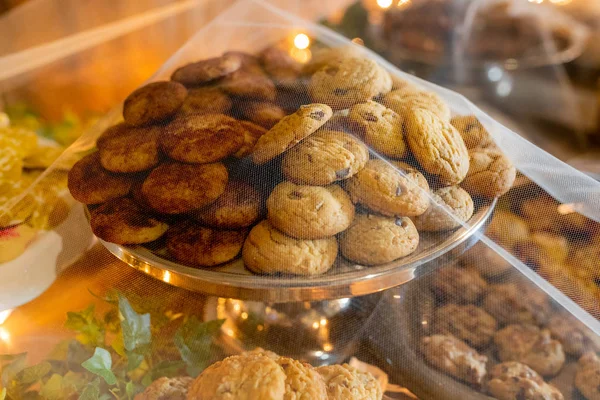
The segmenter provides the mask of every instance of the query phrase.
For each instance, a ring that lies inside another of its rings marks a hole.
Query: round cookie
[[[381,400],[383,395],[382,389],[379,383],[370,373],[361,371],[347,364],[337,365],[322,366],[317,368],[318,373],[323,377],[327,390],[329,400]]]
[[[127,97],[123,105],[123,116],[126,124],[134,126],[140,126],[162,121],[171,117],[177,112],[182,105],[187,95],[187,91],[184,86],[176,82],[161,81],[159,82],[154,82],[137,89]]]
[[[414,252],[419,244],[419,235],[412,221],[407,217],[400,218],[386,217],[373,214],[358,214],[349,228],[340,235],[339,242],[341,252],[343,256],[353,262],[368,265],[384,264],[406,256]]]
[[[160,165],[151,172],[142,185],[142,194],[150,206],[157,212],[168,214],[176,214],[191,211],[207,205],[213,202],[224,192],[228,179],[228,172],[224,165],[220,163],[193,165],[172,162]]]
[[[428,111],[445,121],[449,121],[451,117],[451,112],[447,104],[436,93],[418,89],[408,86],[402,89],[391,91],[384,96],[382,103],[403,117],[409,112],[416,109],[423,109]]]
[[[428,209],[422,214],[414,218],[414,222],[419,231],[430,232],[435,232],[456,229],[469,220],[473,214],[474,210],[474,204],[470,195],[463,189],[458,186],[449,186],[437,190],[431,193],[432,200]]]
[[[487,392],[499,400],[532,399],[557,400],[563,400],[564,398],[560,391],[552,385],[547,383],[533,370],[524,364],[516,362],[504,362],[493,366],[488,373]]]
[[[310,364],[301,362],[290,358],[282,357],[278,357],[276,361],[283,370],[286,376],[285,383],[285,392],[283,399],[289,400],[300,399],[323,400],[328,400],[327,390],[323,378]]]
[[[252,156],[255,163],[260,165],[265,163],[293,147],[306,137],[310,135],[323,125],[332,115],[332,111],[330,107],[324,104],[311,104],[302,106],[294,113],[283,118],[265,134],[261,136],[255,146]]]
[[[260,193],[253,187],[246,183],[239,181],[230,181],[225,189],[225,191],[216,201],[204,208],[192,212],[192,217],[203,225],[224,229],[235,229],[248,227],[258,220],[261,214],[262,202]]]
[[[454,336],[471,346],[478,349],[484,348],[491,342],[498,327],[497,321],[481,308],[474,305],[461,305],[450,303],[440,307],[435,310],[434,327],[435,332],[441,334]]]
[[[317,185],[327,185],[353,176],[365,166],[369,157],[368,150],[364,144],[352,136],[340,131],[321,130],[313,134],[297,146],[287,152],[283,159],[282,165],[283,173],[287,179],[298,184]]]
[[[208,59],[186,65],[177,69],[171,76],[171,80],[178,82],[187,86],[199,85],[223,77],[232,73],[240,68],[242,64],[242,58],[234,54],[225,54],[222,56]]]
[[[287,115],[287,114],[282,108],[275,104],[268,102],[253,101],[249,102],[244,102],[241,106],[241,112],[245,118],[267,129],[271,128]]]
[[[493,198],[498,197],[506,193],[512,186],[516,177],[516,169],[510,160],[501,151],[492,149],[474,149],[469,151],[469,169],[465,178],[461,183],[463,188],[473,195],[489,198]]]
[[[523,285],[512,283],[490,285],[482,303],[484,309],[491,315],[501,324],[521,323],[528,324],[544,324],[547,320],[551,310],[548,298],[545,293],[539,290],[533,290],[527,285]]]
[[[71,194],[77,201],[86,204],[99,204],[115,198],[126,196],[129,192],[134,181],[133,177],[125,175],[115,175],[105,170],[100,163],[100,155],[97,151],[84,157],[76,163],[69,172],[68,177],[68,187]]]
[[[226,92],[232,95],[243,98],[257,99],[271,101],[275,100],[277,92],[275,85],[262,69],[258,63],[254,61],[248,60],[248,62],[239,69],[223,79],[219,83],[220,87]]]
[[[577,368],[575,378],[575,386],[580,393],[588,400],[596,400],[600,399],[600,360],[595,352],[588,352],[578,360]]]
[[[179,111],[179,115],[200,114],[224,114],[230,111],[232,107],[232,100],[223,91],[216,87],[199,87],[197,88],[189,89],[186,97]]]
[[[161,134],[159,139],[161,147],[166,154],[171,158],[178,161],[190,163],[208,163],[218,161],[231,155],[238,151],[244,142],[244,136],[242,130],[236,120],[223,114],[209,114],[205,115],[191,115],[178,118],[171,122]]]
[[[354,125],[358,126],[366,143],[376,152],[384,156],[395,159],[403,158],[406,155],[407,147],[404,141],[402,117],[393,111],[382,105],[373,101],[358,104],[352,107],[349,114],[349,119]]]
[[[91,212],[90,222],[93,233],[101,239],[110,242],[120,244],[138,244],[150,242],[155,240],[162,236],[168,229],[168,225],[156,219],[142,210],[133,200],[126,198],[120,198],[111,200]]]
[[[372,159],[367,162],[365,168],[347,181],[346,188],[355,204],[360,204],[371,210],[387,216],[417,216],[425,213],[429,206],[429,187],[425,178],[421,173],[404,163],[398,162],[389,163],[380,159]],[[405,175],[402,176],[399,170]]]
[[[352,45],[342,46],[343,47],[325,48],[317,49],[313,54],[309,62],[304,65],[302,72],[305,75],[311,75],[323,68],[331,64],[334,64],[348,58],[356,58],[361,56],[361,54],[357,47]]]
[[[461,268],[452,266],[443,268],[436,272],[431,282],[431,289],[438,299],[442,302],[450,302],[462,304],[476,303],[484,294],[489,286],[476,270]]]
[[[287,86],[294,85],[298,78],[302,68],[301,64],[289,55],[289,52],[285,49],[275,46],[271,46],[261,52],[259,56],[260,61],[265,71],[268,73],[278,86]]]
[[[576,318],[566,312],[562,312],[552,316],[548,322],[547,328],[550,330],[552,337],[560,341],[566,353],[578,357],[589,351],[597,352],[600,351],[600,338],[592,331]]]
[[[160,133],[160,129],[156,127],[129,127],[121,123],[118,127],[118,133],[111,133],[109,137],[105,136],[101,136],[97,142],[101,163],[104,168],[109,171],[119,173],[130,173],[143,171],[151,168],[155,166],[159,163],[159,150],[158,137]]]
[[[256,273],[270,274],[317,275],[327,272],[333,265],[337,256],[338,248],[337,240],[333,237],[325,239],[307,240],[294,239],[276,230],[266,219],[254,227],[250,232],[244,244],[242,254],[244,262],[247,268]]]
[[[275,228],[288,235],[300,239],[318,239],[330,237],[346,229],[354,219],[354,206],[345,191],[337,185],[321,186],[303,186],[288,182],[284,182],[276,186],[267,200],[268,220]]]
[[[175,377],[173,378],[161,377],[150,384],[145,390],[134,397],[134,400],[163,400],[167,399],[172,400],[186,400],[189,387],[194,379],[190,377]]]
[[[239,150],[232,155],[236,158],[243,158],[251,154],[259,138],[267,132],[267,130],[260,126],[248,121],[238,121],[240,127],[243,132],[243,143]]]
[[[491,136],[475,116],[471,115],[466,116],[456,116],[451,119],[451,124],[456,128],[463,138],[467,149],[495,147],[495,142]]]
[[[203,267],[212,267],[232,260],[237,257],[241,250],[247,234],[247,230],[220,230],[204,227],[192,221],[186,221],[181,224],[174,227],[167,233],[167,248],[170,254],[178,261],[187,265]]]

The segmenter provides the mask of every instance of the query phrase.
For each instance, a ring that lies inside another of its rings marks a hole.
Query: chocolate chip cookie
[[[515,283],[507,283],[490,285],[489,289],[483,301],[483,308],[501,324],[519,323],[534,324],[544,324],[547,320],[551,310],[547,296],[542,292],[538,290],[532,290],[526,286]]]
[[[163,121],[170,118],[175,115],[182,105],[187,95],[187,91],[184,86],[176,82],[161,81],[151,83],[136,90],[127,97],[123,106],[123,116],[126,123],[133,126],[140,126]]]
[[[506,193],[513,185],[516,175],[516,169],[510,160],[501,151],[492,149],[473,149],[469,151],[469,169],[464,179],[461,183],[461,186],[473,195],[489,198],[493,198],[498,197]]]
[[[596,354],[592,352],[588,352],[579,359],[575,379],[575,385],[579,392],[584,395],[587,400],[596,400],[600,399],[600,360]]]
[[[236,229],[249,227],[258,220],[261,214],[262,202],[260,193],[253,187],[245,182],[237,181],[230,181],[225,189],[224,193],[214,202],[208,206],[192,212],[192,217],[202,224],[205,225],[223,229]]]
[[[461,304],[470,304],[478,302],[487,290],[488,286],[487,282],[482,278],[478,272],[474,270],[451,266],[440,269],[433,278],[431,282],[431,289],[438,299],[443,302],[449,302]]]
[[[451,116],[450,109],[443,99],[433,92],[422,90],[415,90],[415,87],[407,86],[404,88],[392,91],[385,95],[382,101],[383,104],[390,108],[403,117],[408,113],[417,109],[422,109],[428,111],[445,121],[449,121]]]
[[[451,119],[451,124],[456,128],[463,138],[465,144],[468,149],[483,148],[495,147],[495,142],[489,133],[474,115],[468,115],[466,116],[456,116]]]
[[[472,217],[474,210],[474,204],[472,199],[468,192],[456,185],[438,189],[431,193],[432,200],[428,209],[422,214],[414,218],[415,225],[419,231],[430,232],[446,231],[458,228]]]
[[[600,351],[600,338],[582,323],[568,313],[564,312],[553,315],[548,322],[547,326],[553,338],[559,340],[563,346],[564,350],[567,354],[579,357],[588,351],[596,352]]]
[[[340,365],[330,365],[317,368],[318,373],[323,377],[327,390],[328,400],[381,400],[383,395],[381,386],[377,380],[368,372],[363,372],[347,364]]]
[[[516,362],[505,362],[496,365],[490,369],[488,376],[487,388],[487,392],[499,400],[532,399],[559,400],[563,400],[564,398],[560,391],[552,385],[548,384],[533,370],[524,364]]]
[[[486,348],[493,338],[498,326],[496,320],[481,308],[471,304],[465,305],[461,305],[453,303],[449,303],[440,307],[435,310],[434,325],[435,332],[446,335],[452,335],[465,342],[469,345],[477,349],[481,349]]]
[[[228,75],[238,70],[242,66],[243,58],[235,54],[224,54],[223,56],[212,58],[189,64],[179,68],[172,74],[171,79],[184,85],[189,86],[193,86],[203,84]]]

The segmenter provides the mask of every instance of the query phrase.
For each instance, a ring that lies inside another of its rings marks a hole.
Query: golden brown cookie
[[[237,152],[244,143],[244,133],[236,120],[223,114],[208,114],[206,115],[190,115],[177,118],[166,127],[160,136],[159,140],[162,150],[171,158],[175,160],[190,163],[208,163],[221,160]]]
[[[247,230],[220,230],[204,227],[199,224],[192,221],[186,221],[170,229],[167,234],[167,248],[169,252],[177,261],[190,266],[211,267],[228,262],[237,257],[241,250],[247,234]]]
[[[242,58],[235,54],[225,54],[222,56],[208,59],[193,63],[188,64],[179,68],[172,74],[171,79],[187,86],[199,85],[228,75],[239,69],[242,65]]]
[[[456,116],[451,119],[451,123],[459,132],[463,138],[465,144],[468,149],[483,148],[495,147],[495,143],[492,137],[475,116],[471,115],[465,116]]]
[[[588,400],[596,400],[600,399],[600,360],[594,352],[589,352],[582,356],[578,361],[575,379],[575,385],[577,389]]]
[[[470,195],[463,189],[456,185],[438,189],[431,193],[432,200],[427,210],[422,214],[414,218],[414,222],[419,231],[430,232],[434,232],[450,230],[458,228],[472,217],[474,210],[474,204]]]
[[[600,338],[581,322],[570,314],[562,312],[552,316],[548,322],[547,326],[553,338],[559,340],[567,354],[579,357],[588,351],[596,352],[600,351]]]
[[[248,59],[240,69],[227,76],[219,82],[220,87],[226,92],[237,97],[256,99],[271,101],[275,100],[276,96],[276,88],[274,83],[267,75],[256,61]]]
[[[119,244],[138,244],[150,242],[155,240],[162,236],[168,229],[168,225],[156,219],[149,214],[143,211],[133,200],[126,198],[120,198],[111,200],[91,212],[90,222],[92,230],[96,236],[106,241]]]
[[[100,155],[97,151],[84,157],[73,166],[68,175],[68,187],[72,196],[78,201],[85,204],[95,204],[102,203],[115,198],[126,196],[129,192],[135,179],[128,175],[119,175],[108,172],[102,166],[100,162]]]
[[[271,128],[283,118],[288,114],[282,109],[282,108],[275,104],[270,102],[252,101],[246,101],[239,107],[242,113],[245,118],[267,129]]]
[[[439,176],[440,181],[449,185],[460,183],[465,177],[469,169],[469,154],[461,136],[449,122],[438,117],[431,112],[424,109],[414,109],[406,114],[405,131],[407,142],[414,156],[426,172]]]
[[[523,364],[516,362],[506,362],[495,365],[491,368],[488,375],[487,392],[499,400],[531,399],[558,400],[564,400],[563,396],[557,388],[545,382],[534,370]]]
[[[392,91],[398,90],[403,89],[401,90],[406,90],[411,89],[416,91],[421,90],[417,86],[409,81],[394,74],[390,74],[392,81]]]
[[[189,89],[183,104],[180,109],[179,115],[200,114],[225,114],[229,112],[232,107],[232,101],[226,93],[216,87],[199,87],[197,88]]]
[[[298,400],[302,399],[321,400],[328,400],[327,390],[322,376],[310,364],[301,362],[290,358],[282,357],[278,357],[276,361],[283,370],[286,376],[285,383],[285,392],[283,398],[285,400]]]
[[[260,126],[248,121],[237,121],[243,133],[244,142],[240,148],[237,152],[232,155],[236,158],[243,158],[251,154],[259,138],[267,132],[267,130]]]
[[[141,393],[135,396],[134,400],[186,400],[189,386],[190,386],[194,378],[188,377],[176,377],[172,378],[162,377],[153,382]]]
[[[282,164],[283,173],[287,179],[299,184],[316,185],[326,185],[352,177],[365,166],[369,157],[368,149],[362,142],[350,135],[340,131],[322,130],[312,135],[291,150],[284,156]]]
[[[303,67],[302,73],[305,75],[311,75],[323,68],[329,65],[333,65],[347,58],[357,58],[361,57],[361,54],[355,46],[349,45],[345,46],[332,48],[323,48],[315,50],[309,62]]]
[[[340,235],[339,242],[341,253],[344,257],[353,262],[366,265],[375,265],[384,264],[406,256],[414,252],[419,244],[419,235],[412,221],[407,217],[398,218],[394,217],[388,217],[372,214],[358,214],[349,228]]]
[[[191,211],[207,205],[213,202],[224,192],[228,179],[228,172],[224,165],[219,163],[197,165],[177,163],[173,162],[160,165],[151,172],[144,182],[141,190],[144,197],[151,207],[157,212],[169,214],[176,214]]]
[[[532,289],[529,285],[525,285],[513,283],[491,285],[483,300],[483,308],[501,324],[521,323],[530,324],[544,324],[547,320],[551,310],[547,296],[539,290]]]
[[[151,168],[155,166],[159,163],[159,149],[158,138],[161,130],[157,127],[130,127],[123,124],[117,125],[120,134],[112,134],[111,137],[101,136],[97,142],[97,146],[99,151],[101,164],[108,171],[119,173],[130,173],[143,171]]]
[[[469,169],[465,178],[461,183],[461,186],[473,195],[489,198],[493,198],[498,197],[506,193],[513,185],[516,175],[516,169],[510,160],[501,151],[492,149],[474,149],[469,151]]]
[[[415,216],[423,214],[429,208],[429,187],[427,181],[421,173],[404,163],[398,162],[389,163],[380,159],[373,159],[368,161],[365,167],[346,182],[346,188],[355,204],[360,204],[371,210],[387,216]]]
[[[461,304],[477,303],[485,293],[488,287],[487,283],[476,270],[461,268],[452,266],[443,268],[437,271],[431,282],[431,289],[438,299],[443,302],[451,302]]]
[[[252,154],[253,160],[256,164],[263,164],[271,160],[280,154],[290,149],[319,128],[331,117],[332,111],[330,107],[324,104],[310,104],[301,107],[294,113],[283,118],[265,134],[261,136],[255,146]]]
[[[140,126],[158,122],[168,119],[175,115],[182,105],[187,95],[187,91],[185,87],[177,82],[160,81],[148,84],[136,90],[127,97],[123,105],[123,116],[126,124],[134,126]]]
[[[264,50],[259,55],[259,59],[264,69],[278,86],[287,86],[295,84],[299,76],[303,66],[293,58],[292,58],[287,50],[276,46],[271,46]]]
[[[192,212],[192,217],[202,224],[205,225],[223,229],[236,229],[248,227],[258,220],[261,214],[262,204],[261,194],[253,187],[245,182],[237,181],[230,181],[227,186],[224,193],[214,202],[208,206]]]
[[[408,86],[401,89],[392,91],[384,96],[382,103],[403,117],[407,114],[414,110],[420,109],[428,111],[445,121],[450,121],[451,113],[449,108],[442,98],[433,92],[418,89]]]
[[[471,304],[467,305],[461,305],[450,303],[440,307],[435,310],[434,325],[434,331],[441,334],[454,336],[471,346],[478,349],[483,349],[491,342],[498,327],[497,321],[481,308]]]
[[[301,240],[292,238],[275,229],[266,219],[254,227],[248,236],[244,245],[242,254],[244,262],[247,268],[256,273],[269,274],[318,275],[327,272],[334,264],[338,250],[338,244],[334,237],[324,239],[308,240]]]
[[[333,365],[318,367],[317,370],[324,380],[327,388],[328,400],[381,400],[383,395],[382,389],[379,381],[372,376],[369,372],[363,372],[347,364]]]
[[[292,237],[300,239],[318,239],[330,237],[346,229],[354,219],[354,206],[345,191],[337,185],[321,186],[309,186],[299,185],[289,182],[284,182],[276,186],[267,200],[268,220],[278,230]]]
[[[403,120],[398,114],[379,103],[372,101],[358,104],[352,107],[349,114],[349,119],[353,127],[358,127],[366,143],[376,152],[386,157],[397,159],[403,158],[406,155],[407,147],[404,140],[403,127]]]

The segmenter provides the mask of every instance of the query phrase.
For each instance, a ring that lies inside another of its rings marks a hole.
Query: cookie
[[[600,351],[600,338],[582,323],[568,313],[564,312],[553,315],[548,322],[547,326],[553,338],[559,340],[567,354],[579,357],[585,353],[590,351],[595,353]]]
[[[365,166],[369,157],[368,149],[362,142],[350,135],[340,131],[322,130],[315,133],[285,154],[282,164],[282,168],[285,178],[298,184],[317,185],[326,185],[352,177]]]
[[[223,79],[219,83],[221,88],[226,92],[237,97],[273,101],[276,97],[276,88],[274,83],[265,73],[257,62],[250,60],[238,70]]]
[[[274,228],[266,219],[254,227],[250,232],[244,244],[242,254],[244,262],[247,268],[256,273],[268,274],[317,275],[327,272],[334,264],[338,250],[338,244],[334,237],[324,239],[308,240],[295,239],[284,234]]]
[[[123,107],[123,118],[128,125],[135,126],[140,126],[163,121],[170,118],[175,115],[182,105],[187,95],[187,91],[184,86],[176,82],[161,81],[151,83],[139,88],[129,95],[124,102]]]
[[[545,232],[534,232],[528,239],[520,241],[513,246],[513,254],[526,264],[535,268],[537,268],[545,264],[550,265],[562,265],[567,261],[570,251],[571,245],[567,239],[563,236]],[[583,265],[579,264],[575,264],[581,268]]]
[[[474,149],[469,151],[469,169],[464,179],[460,184],[463,188],[473,195],[488,198],[493,198],[501,196],[510,190],[514,182],[516,175],[516,169],[510,160],[501,151],[492,149]]]
[[[224,192],[228,179],[228,173],[223,164],[219,163],[195,165],[172,162],[160,165],[151,172],[142,185],[142,193],[145,199],[155,211],[167,214],[175,214],[187,212],[203,207],[213,202]]]
[[[403,129],[403,120],[397,113],[378,103],[373,101],[358,104],[352,107],[349,114],[349,119],[354,127],[358,127],[361,134],[367,144],[376,152],[386,157],[394,159],[399,159],[405,156],[407,151],[407,147],[404,140]]]
[[[542,292],[538,290],[533,290],[529,287],[514,283],[490,285],[489,289],[483,301],[483,308],[501,324],[521,323],[530,324],[544,324],[547,320],[551,310],[547,296]]]
[[[171,158],[178,161],[190,163],[209,163],[221,160],[237,152],[244,143],[244,135],[236,120],[223,114],[208,114],[206,115],[193,115],[177,118],[167,126],[160,136],[159,140],[162,150]]]
[[[288,400],[304,399],[319,400],[328,400],[327,390],[322,376],[310,364],[301,362],[290,358],[280,357],[276,361],[283,370],[286,376],[285,383],[285,391],[283,399]]]
[[[502,400],[529,399],[559,400],[563,400],[564,398],[560,391],[552,385],[548,384],[533,370],[524,364],[516,362],[505,362],[493,366],[488,373],[487,392],[492,395],[495,399]]]
[[[242,65],[242,58],[235,54],[225,54],[222,56],[208,59],[186,65],[177,69],[171,76],[171,80],[175,81],[187,86],[191,86],[203,84],[228,75],[238,70]]]
[[[600,360],[596,354],[592,352],[589,352],[582,356],[578,361],[575,379],[575,386],[584,397],[588,400],[596,400],[600,399]]]
[[[224,229],[236,229],[249,227],[258,220],[261,214],[262,203],[260,193],[253,187],[246,183],[239,181],[230,181],[225,189],[224,193],[214,202],[206,207],[192,212],[192,217],[203,225]]]
[[[390,91],[392,82],[386,72],[375,61],[365,58],[345,58],[338,61],[332,62],[320,69],[312,75],[309,85],[309,92],[315,102],[327,104],[333,109],[344,109],[371,99],[376,96]]]
[[[232,109],[232,101],[227,94],[217,87],[199,87],[190,89],[179,111],[179,116],[193,114],[226,114]]]
[[[507,326],[496,333],[494,337],[494,342],[497,348],[498,356],[501,361],[516,361],[528,366],[543,376],[553,376],[557,374],[565,363],[565,355],[562,346],[559,341],[550,338],[550,332],[545,329],[541,330],[535,325],[514,324]]]
[[[430,111],[423,109],[414,109],[406,114],[405,129],[406,140],[414,156],[426,172],[438,176],[441,182],[448,185],[459,184],[465,177],[469,169],[469,154],[461,136],[449,122],[438,117]]]
[[[485,293],[488,287],[487,282],[481,277],[477,271],[452,266],[443,268],[437,271],[431,282],[431,289],[438,299],[443,302],[451,302],[461,304],[472,304],[478,302]]]
[[[409,81],[394,74],[390,74],[392,82],[392,91],[403,89],[401,90],[409,90],[420,91],[419,87]]]
[[[233,154],[233,157],[238,158],[243,158],[251,154],[259,138],[267,132],[266,129],[251,122],[247,121],[238,121],[239,126],[241,129],[243,137],[243,143],[237,152]]]
[[[100,163],[100,155],[97,151],[84,157],[76,163],[69,172],[68,177],[68,187],[71,194],[77,201],[86,204],[99,204],[115,198],[126,196],[129,192],[134,181],[134,177],[127,175],[116,175],[105,170]]]
[[[436,93],[424,90],[420,90],[410,86],[407,86],[401,89],[392,91],[386,94],[382,99],[382,103],[403,117],[412,111],[419,109],[428,111],[444,121],[449,121],[451,117],[451,112],[448,106],[443,99],[439,97]]]
[[[341,253],[344,257],[353,262],[366,265],[375,265],[384,264],[406,256],[414,252],[419,244],[419,235],[412,221],[407,217],[398,218],[381,216],[373,214],[358,214],[348,229],[340,235],[339,242]]]
[[[278,86],[287,86],[294,85],[298,78],[302,69],[302,65],[297,61],[291,57],[288,51],[282,48],[276,46],[272,46],[262,51],[259,55],[259,59],[264,69]]]
[[[294,113],[283,118],[265,134],[261,136],[255,146],[252,156],[255,163],[260,165],[265,163],[293,147],[306,137],[310,135],[323,125],[332,116],[332,111],[330,107],[324,104],[310,104],[301,107]]]
[[[171,378],[165,377],[161,377],[150,384],[145,390],[134,397],[134,400],[186,400],[189,386],[190,386],[194,378],[188,377],[175,377]]]
[[[486,236],[494,240],[507,249],[512,249],[514,245],[520,242],[528,240],[530,237],[530,232],[528,224],[523,218],[509,211],[503,210],[496,210],[492,219],[485,232]]]
[[[461,135],[468,149],[495,147],[495,142],[489,133],[474,115],[468,115],[466,116],[456,116],[451,119],[451,123],[458,131]]]
[[[240,107],[242,115],[247,119],[267,129],[271,128],[284,117],[288,114],[280,107],[274,103],[268,102],[251,101],[249,102],[244,102]]]
[[[429,208],[429,187],[423,175],[406,164],[399,162],[393,162],[389,163],[380,159],[372,159],[367,162],[365,167],[346,182],[346,188],[355,204],[359,204],[371,210],[387,216],[417,216],[423,214]]]
[[[458,186],[450,186],[436,190],[431,193],[432,200],[428,209],[422,214],[414,218],[414,222],[419,231],[432,232],[446,231],[458,228],[472,217],[474,210],[474,204],[472,199],[468,192]]]
[[[363,372],[347,364],[333,365],[318,367],[317,371],[324,379],[329,400],[381,400],[383,395],[382,389],[378,381],[368,372]]]
[[[267,200],[268,220],[278,230],[297,239],[318,239],[330,237],[346,229],[354,219],[354,206],[345,191],[337,185],[321,186],[309,186],[299,185],[289,182],[284,182],[276,186]]]
[[[100,162],[105,169],[112,172],[121,173],[130,173],[144,171],[156,166],[159,162],[159,151],[158,137],[160,133],[160,129],[156,127],[129,127],[124,124],[118,125],[119,134],[113,134],[109,137],[101,136],[97,142],[100,158]]]
[[[107,202],[91,212],[90,222],[93,233],[101,239],[110,242],[120,244],[138,244],[150,242],[155,240],[162,236],[168,229],[168,225],[149,215],[130,199],[126,198],[118,198]]]
[[[305,75],[311,75],[329,65],[334,65],[347,58],[358,58],[362,56],[356,46],[349,45],[345,46],[332,48],[325,48],[317,49],[313,54],[310,60],[304,66],[302,72]]]
[[[477,349],[481,349],[486,348],[493,338],[498,326],[497,321],[481,308],[471,304],[467,305],[459,305],[454,303],[450,303],[440,307],[435,310],[434,325],[434,331],[439,334],[450,335],[454,336],[471,346]]]

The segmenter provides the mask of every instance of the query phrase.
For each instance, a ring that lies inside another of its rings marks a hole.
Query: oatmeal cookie
[[[565,312],[553,315],[550,319],[547,326],[553,338],[559,340],[567,354],[579,357],[589,351],[596,352],[600,352],[600,338],[581,322],[571,315]]]
[[[318,239],[330,237],[345,230],[350,224],[354,218],[354,206],[346,192],[339,185],[319,186],[311,186],[299,185],[289,182],[281,182],[272,192],[267,201],[268,220],[278,230],[297,239]]]
[[[490,369],[488,375],[487,392],[499,400],[515,400],[519,399],[530,400],[563,400],[564,398],[560,391],[555,387],[545,382],[534,370],[523,364],[516,362],[505,362],[496,365]]]
[[[473,195],[489,198],[493,198],[498,197],[506,193],[513,185],[516,175],[516,169],[512,163],[501,151],[492,149],[473,149],[469,151],[469,169],[464,179],[461,183],[461,186]]]
[[[340,235],[339,242],[341,254],[350,261],[366,265],[373,265],[384,264],[406,256],[414,252],[419,244],[419,235],[412,221],[407,217],[386,217],[373,214],[358,214],[348,229]]]
[[[495,147],[495,144],[491,136],[475,116],[471,115],[466,116],[456,116],[451,119],[451,124],[456,128],[463,138],[465,144],[468,149],[483,148],[488,148]]]
[[[352,107],[349,114],[349,119],[353,125],[358,127],[366,143],[375,151],[384,156],[395,159],[403,158],[406,155],[407,147],[404,141],[403,128],[403,120],[397,113],[374,101],[358,104]]]
[[[450,303],[435,309],[434,328],[436,333],[454,336],[475,348],[480,349],[486,348],[493,338],[498,326],[497,321],[481,308],[471,304],[467,305],[461,305]]]
[[[483,308],[501,324],[521,323],[528,324],[544,324],[548,318],[550,311],[550,305],[547,297],[543,292],[515,283],[506,283],[504,284],[496,284],[490,285],[489,289],[483,301]]]
[[[477,271],[458,267],[451,266],[443,268],[436,272],[431,282],[431,288],[440,301],[447,301],[462,304],[476,303],[484,294],[488,286],[487,282],[481,277]]]
[[[353,202],[360,204],[371,210],[387,216],[417,216],[425,213],[429,206],[429,187],[425,178],[422,174],[405,163],[397,162],[389,163],[380,159],[372,159],[367,162],[365,167],[347,181],[346,186]]]
[[[247,268],[254,272],[259,273],[273,274],[278,273],[298,275],[316,275],[325,273],[332,267],[337,256],[338,248],[337,240],[333,237],[325,239],[307,240],[294,239],[276,230],[266,219],[253,228],[247,238],[242,251],[243,260]]]
[[[594,352],[588,352],[579,359],[575,379],[575,385],[579,392],[588,400],[600,400],[600,360]]]
[[[185,65],[177,69],[171,76],[171,80],[178,82],[187,86],[193,86],[206,83],[228,75],[238,70],[242,65],[243,59],[236,54],[225,54],[222,56],[208,59]]]
[[[155,211],[167,214],[176,214],[191,211],[207,205],[213,202],[224,192],[228,179],[228,172],[224,165],[220,163],[193,165],[172,162],[160,165],[151,172],[142,185],[141,191],[145,199]]]
[[[449,122],[438,117],[430,111],[423,109],[414,109],[406,113],[405,132],[407,142],[414,156],[425,171],[439,177],[440,181],[448,185],[458,184],[465,178],[469,169],[469,154],[461,136]]]
[[[475,386],[480,386],[485,378],[487,357],[479,354],[479,353],[460,340],[452,336],[438,335],[433,335],[422,338],[421,343],[421,350],[426,361],[436,368],[460,380]]]
[[[123,107],[123,118],[128,125],[137,126],[145,125],[162,121],[175,115],[182,105],[187,95],[187,91],[184,86],[176,82],[159,81],[151,83],[139,88],[129,95],[124,102]]]
[[[370,373],[361,371],[347,364],[333,365],[318,367],[317,370],[324,380],[326,385],[329,400],[381,400],[383,395],[382,389],[379,383]]]
[[[128,175],[119,175],[113,174],[105,170],[101,165],[99,152],[95,152],[84,157],[75,164],[69,172],[68,177],[68,187],[71,194],[77,201],[86,204],[96,204],[103,203],[109,200],[125,196],[129,193],[135,179]]]
[[[241,181],[230,181],[225,189],[225,192],[214,202],[208,206],[192,212],[192,217],[203,225],[224,229],[236,229],[249,227],[258,220],[261,214],[262,202],[260,193],[253,186]]]
[[[403,117],[412,111],[417,110],[426,110],[445,122],[449,122],[451,115],[450,109],[442,98],[433,92],[422,90],[417,90],[413,87],[404,87],[404,88],[392,91],[384,96],[382,103]]]
[[[414,218],[415,224],[420,231],[431,232],[443,231],[455,229],[461,226],[461,224],[466,222],[472,217],[474,210],[474,204],[472,199],[468,192],[456,185],[438,189],[431,193],[432,200],[427,210],[422,214]]]
[[[178,161],[190,163],[208,163],[221,160],[237,152],[244,143],[244,136],[241,128],[236,120],[223,114],[209,114],[205,115],[193,115],[177,118],[167,126],[160,136],[159,140],[162,150],[171,158]]]
[[[542,376],[554,376],[559,372],[565,361],[565,355],[562,346],[559,341],[551,339],[549,331],[545,329],[541,330],[536,325],[522,324],[509,325],[497,332],[494,337],[494,342],[497,347],[498,356],[501,361],[516,361],[524,364],[530,367]]]
[[[192,221],[186,221],[173,227],[167,232],[167,248],[170,254],[178,261],[187,265],[203,267],[211,267],[228,262],[237,257],[241,250],[247,234],[247,230],[220,230],[204,227]]]
[[[135,396],[134,400],[186,400],[189,386],[190,386],[194,378],[188,377],[176,377],[172,378],[162,377],[153,382],[141,393]]]
[[[243,158],[251,154],[259,138],[267,132],[267,130],[260,126],[248,121],[237,121],[243,133],[243,143],[239,150],[232,155],[236,158]]]
[[[303,139],[310,135],[323,125],[332,116],[332,111],[330,107],[324,104],[310,104],[301,107],[294,113],[283,118],[265,134],[261,136],[255,146],[252,154],[253,160],[256,164],[263,164],[269,161],[298,144]]]
[[[369,157],[368,150],[365,145],[352,136],[340,131],[322,130],[315,133],[284,155],[282,165],[283,173],[287,179],[298,184],[317,185],[326,185],[352,177],[365,166]]]
[[[244,102],[241,106],[241,112],[245,118],[267,129],[270,129],[288,114],[285,111],[275,103],[260,101],[252,101],[250,102]]]
[[[194,114],[226,114],[232,109],[232,101],[227,94],[217,87],[199,87],[197,88],[189,89],[187,95],[179,112],[179,116]]]
[[[100,158],[100,162],[106,170],[117,173],[130,173],[144,171],[156,166],[159,162],[159,150],[158,137],[161,130],[157,127],[129,127],[124,124],[120,124],[115,127],[120,132],[117,134],[111,134],[111,137],[100,138],[97,142]]]
[[[324,379],[317,371],[314,367],[307,363],[303,363],[294,359],[283,357],[279,357],[276,361],[283,370],[286,376],[285,383],[285,392],[282,400],[328,400],[328,395]]]
[[[126,198],[118,198],[107,202],[91,212],[90,221],[92,230],[96,236],[106,241],[119,244],[137,244],[150,242],[155,240],[162,236],[168,229],[168,225],[160,221],[143,211],[133,200]]]

